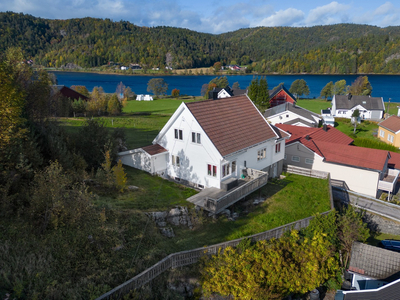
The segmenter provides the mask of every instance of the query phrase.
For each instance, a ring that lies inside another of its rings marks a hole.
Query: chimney
[[[350,93],[348,93],[348,100],[351,100],[352,96],[352,94]]]
[[[323,130],[327,132],[327,125],[325,123],[323,126]]]
[[[305,139],[308,141],[309,139],[310,141],[310,139],[309,135],[306,135]]]
[[[218,99],[218,93],[215,89],[215,87],[212,92],[213,98],[211,99],[216,100]]]

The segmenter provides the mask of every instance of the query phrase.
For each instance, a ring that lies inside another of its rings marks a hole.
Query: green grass
[[[360,123],[362,124],[357,124],[356,133],[356,137],[359,138],[363,138],[376,139],[376,135],[378,130],[378,126],[376,122],[368,121],[369,120],[365,120]],[[349,136],[353,138],[354,138],[353,131],[355,126],[351,123],[350,119],[341,118],[337,118],[336,117],[335,122],[337,122],[337,126],[335,126],[335,128]]]
[[[233,222],[222,216],[216,220],[205,217],[199,217],[199,221],[193,230],[183,227],[174,227],[176,237],[172,239],[164,238],[162,244],[158,246],[170,253],[196,248],[242,237],[265,231],[330,209],[328,180],[315,179],[292,174],[288,174],[284,180],[271,180],[265,187],[249,196],[229,209],[238,212],[249,211],[240,216],[237,220]],[[169,209],[177,205],[187,206],[193,214],[194,209],[191,203],[185,201],[186,197],[193,195],[194,191],[180,185],[152,176],[147,173],[131,168],[126,168],[128,175],[128,184],[133,184],[139,187],[139,190],[116,196],[101,196],[96,204],[102,206],[107,206],[111,208],[147,211],[157,211]],[[263,203],[257,206],[253,206],[253,198],[260,197],[268,199]]]
[[[184,97],[176,99],[175,98],[169,99],[159,99],[152,101],[128,101],[126,106],[122,109],[124,113],[146,113],[154,115],[172,115],[182,102],[189,102],[200,101],[199,97],[193,99],[193,97]]]
[[[321,110],[323,109],[332,108],[331,101],[327,101],[319,99],[298,99],[297,101],[297,105],[301,107],[311,111],[318,114],[321,114]]]
[[[367,243],[374,246],[378,246],[379,242],[383,240],[388,239],[400,240],[400,235],[396,235],[390,234],[382,233],[376,236],[370,236],[372,237],[368,238]]]
[[[177,205],[188,206],[189,202],[186,201],[187,198],[197,193],[195,190],[186,187],[150,174],[146,172],[130,167],[124,166],[128,178],[127,185],[133,185],[139,187],[139,190],[128,191],[121,194],[109,196],[100,196],[95,204],[99,206],[117,209],[141,210],[142,211],[167,210]]]

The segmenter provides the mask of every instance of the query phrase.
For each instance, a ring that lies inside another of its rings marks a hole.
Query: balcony
[[[388,171],[383,180],[379,180],[378,185],[378,189],[383,190],[381,191],[393,192],[393,191],[396,186],[397,181],[399,176],[399,171],[397,170],[392,169],[388,169]]]
[[[214,188],[206,188],[197,194],[186,200],[212,213],[217,214],[258,189],[266,185],[268,181],[268,173],[248,168],[243,170],[244,178],[238,179],[237,186],[231,189],[226,191],[222,189]],[[224,181],[220,183],[224,186]]]

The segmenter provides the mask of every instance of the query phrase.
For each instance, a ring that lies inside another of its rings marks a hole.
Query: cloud
[[[295,25],[299,23],[303,20],[305,15],[303,11],[295,9],[296,8],[289,8],[285,10],[280,10],[274,13],[270,16],[260,21],[258,26],[291,26]]]
[[[380,6],[374,11],[374,15],[385,15],[390,14],[397,9],[391,4],[393,3],[387,2],[386,3]]]
[[[345,14],[350,8],[350,6],[339,3],[335,1],[326,5],[317,7],[317,8],[310,10],[307,18],[304,23],[309,26],[312,25],[330,24],[335,23],[344,22],[349,18]]]

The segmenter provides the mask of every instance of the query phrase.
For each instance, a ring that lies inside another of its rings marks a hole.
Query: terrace
[[[246,168],[243,173],[248,175],[240,179],[236,179],[232,178],[225,181],[221,182],[221,189],[215,188],[206,188],[197,194],[186,200],[214,214],[218,214],[223,210],[260,188],[264,186],[268,183],[268,173],[262,171]]]

